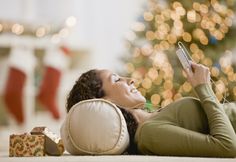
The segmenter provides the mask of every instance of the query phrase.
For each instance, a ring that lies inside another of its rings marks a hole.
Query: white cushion
[[[66,149],[69,153],[78,155],[87,154],[100,155],[119,154],[123,153],[129,145],[129,136],[126,123],[122,113],[118,107],[114,104],[106,100],[102,99],[93,99],[89,100],[82,101],[73,106],[67,115],[65,120],[61,128],[61,136]]]

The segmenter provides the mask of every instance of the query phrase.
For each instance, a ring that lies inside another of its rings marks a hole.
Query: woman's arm
[[[204,110],[207,116],[210,131],[210,135],[215,143],[220,143],[223,147],[234,150],[235,155],[236,153],[236,136],[233,128],[228,118],[223,109],[223,105],[219,103],[219,102],[212,89],[210,83],[210,73],[208,68],[200,64],[197,64],[192,62],[192,67],[193,71],[191,74],[191,71],[186,71],[188,78],[189,82],[191,83],[201,102]]]
[[[218,157],[236,157],[236,136],[229,120],[224,111],[222,107],[218,102],[213,93],[211,87],[207,84],[201,84],[194,88],[200,97],[202,104],[203,108],[207,115],[209,123],[209,134],[204,134],[186,129],[181,127],[174,123],[170,121],[158,121],[152,120],[144,123],[139,129],[136,135],[136,138],[139,150],[144,154],[168,155],[181,156],[195,156]]]
[[[155,121],[144,123],[140,128],[137,135],[138,142],[138,147],[142,153],[148,154],[167,155],[190,156],[202,156],[225,157],[236,157],[236,136],[229,120],[224,111],[222,105],[218,101],[210,85],[209,70],[205,67],[201,65],[195,64],[193,66],[193,73],[187,73],[189,81],[193,86],[200,100],[201,100],[202,106],[207,116],[210,131],[209,134],[204,134],[186,129],[167,121]]]

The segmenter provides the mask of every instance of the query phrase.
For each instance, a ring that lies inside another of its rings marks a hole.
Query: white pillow
[[[65,120],[61,128],[61,136],[66,149],[70,153],[76,155],[84,155],[88,154],[97,155],[101,155],[120,154],[125,151],[129,144],[129,136],[126,123],[122,113],[118,107],[114,104],[106,100],[102,99],[92,99],[79,102],[73,106],[67,115]]]

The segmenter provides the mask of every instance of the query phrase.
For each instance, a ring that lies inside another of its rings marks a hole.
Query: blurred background
[[[130,26],[140,12],[144,0],[118,0],[120,1],[103,0],[99,1],[93,0],[0,0],[0,104],[0,150],[8,150],[8,139],[10,134],[18,134],[28,132],[35,126],[46,126],[54,132],[59,133],[60,124],[63,120],[66,113],[65,106],[65,100],[69,90],[81,73],[93,68],[107,68],[116,71],[120,70],[123,65],[119,58],[125,49],[124,42],[124,34],[129,30]]]
[[[35,126],[46,126],[57,134],[66,114],[65,107],[67,94],[80,74],[90,69],[97,68],[107,68],[121,75],[129,76],[137,80],[136,86],[147,99],[147,109],[154,109],[163,107],[185,96],[195,96],[191,86],[186,80],[185,74],[175,54],[177,44],[179,40],[185,45],[194,61],[209,67],[211,71],[211,76],[214,81],[213,89],[220,102],[236,100],[236,75],[235,71],[236,55],[236,23],[235,18],[236,0],[182,0],[178,1],[166,0],[75,0],[0,0],[0,124],[0,140],[5,142],[0,144],[0,150],[8,150],[8,139],[10,134],[17,134],[28,132]]]

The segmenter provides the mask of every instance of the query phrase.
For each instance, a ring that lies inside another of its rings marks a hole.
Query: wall
[[[65,42],[72,48],[89,50],[89,57],[85,61],[88,63],[82,68],[87,69],[96,67],[99,68],[107,68],[115,70],[120,66],[118,59],[124,50],[123,37],[128,30],[132,23],[140,13],[141,5],[146,1],[142,0],[77,0],[5,0],[1,0],[0,11],[0,20],[22,21],[36,25],[48,23],[56,25],[61,25],[66,18],[72,15],[77,18],[77,24],[68,38],[62,40]]]

